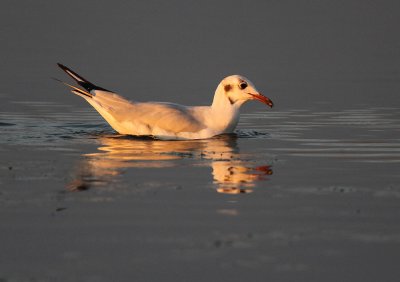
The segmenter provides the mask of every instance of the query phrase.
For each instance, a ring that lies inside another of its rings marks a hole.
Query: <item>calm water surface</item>
[[[201,276],[196,264],[216,275],[221,271],[226,271],[221,277],[239,281],[247,276],[262,281],[261,277],[296,279],[297,274],[308,280],[317,269],[323,275],[332,275],[332,265],[348,272],[345,277],[357,277],[362,269],[374,277],[374,273],[392,273],[400,254],[396,250],[400,242],[399,211],[400,192],[398,171],[400,161],[399,108],[379,107],[319,111],[308,109],[261,111],[243,114],[236,134],[220,136],[207,140],[181,141],[163,141],[117,135],[89,106],[78,108],[47,102],[10,102],[11,111],[4,110],[0,113],[1,173],[1,192],[0,197],[3,249],[0,257],[9,276],[22,281],[27,277],[39,277],[50,280],[61,275],[67,280],[107,279],[119,271],[118,277],[125,277],[127,266],[137,270],[134,277],[159,277],[160,272],[149,274],[150,269],[161,264],[178,271],[177,264],[189,269],[187,273]],[[100,266],[107,261],[115,266],[118,270],[104,270]],[[20,272],[14,261],[28,265]],[[36,272],[44,265],[50,265],[48,272]],[[378,272],[365,269],[373,262]],[[31,218],[30,228],[26,226],[26,217]]]
[[[12,226],[2,225],[3,238],[7,244],[2,258],[12,270],[12,259],[28,262],[29,256],[38,257],[38,265],[50,263],[41,253],[76,266],[82,258],[93,261],[95,253],[82,251],[82,243],[85,247],[105,244],[105,249],[125,252],[125,243],[143,255],[143,260],[132,254],[132,265],[149,268],[160,259],[169,259],[190,266],[190,262],[203,263],[206,257],[214,261],[215,265],[204,264],[206,268],[233,270],[238,267],[249,271],[267,264],[271,277],[282,272],[289,277],[298,272],[308,276],[317,265],[329,273],[328,263],[344,263],[343,268],[368,248],[367,256],[383,271],[391,269],[390,264],[379,264],[378,260],[385,253],[395,259],[399,253],[390,251],[400,243],[400,229],[398,225],[400,192],[398,171],[400,162],[399,109],[388,107],[317,111],[313,109],[271,110],[243,114],[237,133],[205,140],[183,141],[165,141],[117,135],[89,106],[76,108],[66,105],[36,101],[8,103],[12,111],[3,110],[0,114],[2,164],[0,201],[3,219]],[[16,232],[21,232],[26,213],[32,214],[39,223],[30,230],[34,237],[45,232],[51,233],[50,244],[55,244],[51,249],[43,250],[40,242],[34,248],[29,242],[30,234],[14,236]],[[76,228],[86,230],[84,242],[61,246],[56,243],[60,227],[67,235]],[[62,273],[67,269],[61,263],[54,266],[54,273],[47,273],[48,277]],[[112,228],[124,230],[130,234],[135,230],[143,235],[127,238]],[[152,257],[147,250],[157,244],[159,258]],[[299,253],[292,258],[285,257],[292,248],[300,248]],[[96,233],[110,224],[114,226],[103,234]],[[86,236],[95,236],[100,242],[92,242]],[[368,266],[369,260],[361,260],[359,265]],[[17,248],[10,243],[16,240],[20,243]],[[11,261],[4,256],[12,252]],[[101,241],[112,235],[112,241]],[[309,247],[315,251],[308,254]],[[189,233],[180,233],[187,228]],[[94,263],[92,271],[97,271]]]
[[[268,181],[274,178],[273,171],[289,162],[304,161],[305,165],[315,164],[313,169],[320,170],[319,163],[324,163],[324,169],[333,172],[348,165],[355,166],[349,174],[357,177],[364,175],[367,180],[375,174],[371,170],[387,167],[387,174],[393,173],[393,184],[397,179],[397,166],[400,161],[399,122],[399,108],[368,108],[337,111],[315,111],[311,109],[296,109],[284,111],[267,111],[243,114],[238,128],[235,134],[220,136],[207,140],[179,141],[164,141],[145,138],[118,135],[109,127],[95,111],[88,107],[75,109],[69,106],[46,102],[30,102],[10,102],[21,110],[10,112],[5,111],[0,113],[2,132],[0,142],[7,148],[21,148],[21,150],[48,150],[70,155],[76,154],[78,174],[72,183],[77,183],[83,189],[106,185],[116,188],[129,179],[124,179],[124,172],[139,169],[176,169],[169,172],[177,175],[175,182],[179,183],[179,170],[183,168],[192,169],[189,175],[196,174],[196,168],[207,168],[212,170],[209,176],[204,178],[204,187],[212,187],[210,179],[219,193],[242,193],[253,192],[254,188],[268,186]],[[323,181],[317,173],[313,178]],[[307,184],[308,178],[298,180]],[[82,146],[90,148],[85,150]]]

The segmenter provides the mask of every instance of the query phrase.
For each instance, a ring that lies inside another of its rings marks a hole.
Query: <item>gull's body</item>
[[[72,88],[72,92],[84,98],[98,111],[114,130],[121,134],[141,136],[152,136],[162,139],[200,139],[209,138],[219,134],[232,133],[236,126],[239,120],[239,112],[241,105],[248,100],[256,99],[272,107],[272,101],[259,93],[257,91],[252,83],[242,76],[236,75],[226,77],[218,86],[216,90],[213,102],[211,106],[185,106],[177,104],[160,102],[140,102],[130,101],[112,92],[91,83],[65,66],[57,64],[85,90],[63,83]]]

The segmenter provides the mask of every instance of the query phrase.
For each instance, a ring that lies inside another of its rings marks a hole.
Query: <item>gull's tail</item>
[[[92,98],[93,96],[92,94],[86,91],[74,86],[56,78],[53,77],[51,78],[71,88],[71,92],[78,95],[85,97],[87,97]]]
[[[93,91],[96,90],[100,90],[102,91],[113,92],[108,90],[101,87],[95,85],[73,71],[67,67],[59,63],[56,64],[72,78],[82,87],[86,90],[78,88],[58,79],[54,79],[73,89],[70,91],[78,95],[91,98],[94,94]]]

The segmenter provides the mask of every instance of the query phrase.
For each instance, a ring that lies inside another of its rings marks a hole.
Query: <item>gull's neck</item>
[[[243,103],[242,101],[238,101],[234,103],[231,102],[226,95],[221,83],[217,88],[214,97],[213,102],[211,106],[211,117],[214,128],[222,133],[231,133],[235,128],[239,120],[239,111],[240,107]]]

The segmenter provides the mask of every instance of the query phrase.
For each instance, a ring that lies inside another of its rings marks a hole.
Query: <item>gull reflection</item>
[[[215,184],[217,192],[230,194],[251,193],[257,181],[266,180],[272,173],[271,165],[260,165],[246,155],[239,153],[236,135],[224,135],[205,140],[173,141],[164,141],[113,135],[98,137],[100,144],[96,153],[84,154],[73,181],[67,185],[68,190],[75,191],[86,190],[93,187],[108,185],[117,180],[119,175],[129,168],[160,168],[173,167],[179,164],[178,160],[186,158],[193,159],[193,166],[210,166],[212,170],[213,183]]]

